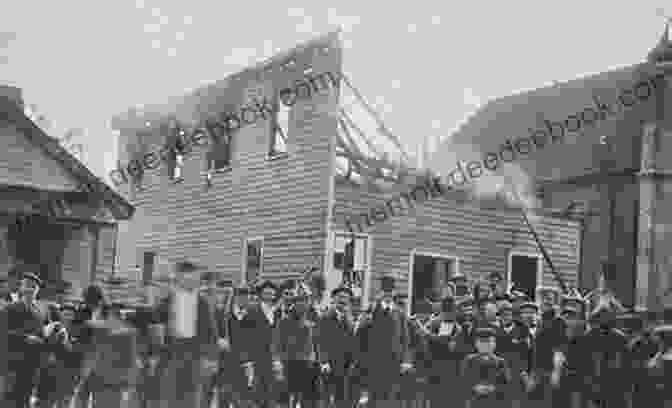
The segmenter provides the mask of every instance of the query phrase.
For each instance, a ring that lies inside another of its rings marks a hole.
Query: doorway
[[[508,277],[508,282],[516,289],[526,294],[530,299],[535,300],[537,289],[540,285],[542,268],[541,257],[537,255],[511,253],[509,254]]]
[[[425,253],[413,252],[411,256],[411,270],[410,287],[411,285],[410,313],[414,314],[418,312],[418,308],[425,300],[428,294],[431,290],[443,288],[453,275],[457,274],[458,260],[456,257],[445,256]]]

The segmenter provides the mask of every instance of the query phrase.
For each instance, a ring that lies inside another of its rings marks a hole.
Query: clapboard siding
[[[287,278],[287,264],[294,268],[310,264],[324,252],[329,183],[332,179],[330,153],[337,124],[334,113],[337,109],[336,91],[331,90],[312,95],[311,99],[298,101],[291,111],[286,157],[269,160],[267,154],[271,129],[269,121],[260,119],[255,124],[245,126],[234,133],[231,171],[213,175],[211,188],[207,188],[202,173],[205,167],[205,156],[208,146],[196,147],[184,159],[183,182],[175,184],[170,181],[163,167],[144,173],[141,190],[127,188],[125,193],[137,208],[134,220],[119,227],[119,271],[129,271],[142,263],[142,251],[154,251],[161,257],[173,262],[186,259],[220,273],[220,277],[237,281],[241,279],[242,243],[246,237],[264,237],[263,275],[275,280]],[[330,38],[274,59],[268,65],[274,67],[271,73],[263,67],[248,70],[208,87],[200,103],[219,113],[243,106],[254,96],[273,98],[275,92],[302,78],[303,72],[287,73],[278,67],[288,56],[294,56],[298,66],[312,65],[315,72],[340,72],[340,48],[332,46]],[[131,136],[125,139],[122,131],[119,151],[126,151],[124,144],[134,140]],[[331,44],[330,53],[317,55],[315,51]],[[151,146],[155,148],[162,142],[158,138]]]
[[[383,275],[396,276],[399,290],[407,290],[410,256],[413,250],[460,257],[460,270],[472,279],[479,279],[494,271],[505,273],[507,266],[507,256],[511,250],[539,253],[534,240],[522,219],[520,211],[501,208],[479,208],[476,202],[470,202],[447,196],[419,203],[415,207],[370,228],[370,233],[373,239],[372,273],[373,283],[370,287],[374,290],[378,287],[377,278]],[[558,272],[569,285],[576,285],[579,260],[579,224],[573,221],[534,215],[531,219]],[[335,228],[344,231],[343,217],[359,214],[385,201],[390,195],[374,192],[339,181],[336,186]],[[557,287],[549,267],[545,265],[542,285]]]

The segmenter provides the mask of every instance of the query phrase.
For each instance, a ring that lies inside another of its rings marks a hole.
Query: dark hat
[[[471,297],[467,297],[463,299],[462,299],[457,306],[461,309],[463,309],[469,307],[473,307],[475,306],[475,302],[473,298]]]
[[[43,285],[43,281],[34,273],[25,271],[21,275],[21,279],[23,280],[25,279],[30,280],[37,284],[40,287],[44,286]]]
[[[72,302],[64,302],[61,307],[61,310],[65,310],[76,311],[78,310],[78,308],[76,304]]]
[[[448,298],[443,299],[441,303],[441,307],[443,312],[451,313],[455,311],[456,307],[456,303],[454,298],[450,297],[446,297]]]
[[[487,338],[496,337],[496,332],[493,328],[489,327],[478,327],[474,332],[474,334],[475,338],[480,339]]]
[[[91,306],[93,305],[97,305],[104,301],[104,294],[102,288],[96,285],[89,285],[84,291],[82,296],[83,298],[84,304]]]
[[[441,300],[441,294],[440,289],[436,288],[430,288],[427,293],[426,297],[428,301],[433,303],[442,301]]]
[[[249,295],[253,293],[254,292],[250,287],[245,285],[240,285],[242,286],[239,286],[234,289],[234,293],[236,296],[240,296]]]
[[[581,315],[582,313],[582,309],[572,304],[565,304],[560,312],[564,315],[564,314]]]
[[[287,290],[290,290],[294,289],[295,285],[295,282],[292,280],[284,280],[279,286],[279,290],[283,292]]]
[[[499,311],[512,311],[513,309],[512,303],[506,300],[502,300],[502,301],[498,303]]]
[[[264,289],[270,288],[276,291],[277,292],[278,291],[278,287],[270,281],[268,280],[266,280],[264,281],[256,287],[256,291],[260,294]]]
[[[349,287],[345,286],[341,286],[332,290],[331,295],[333,297],[334,297],[340,293],[345,293],[351,297],[354,297],[354,293],[353,292]]]
[[[664,324],[653,329],[653,335],[661,340],[663,346],[667,348],[672,346],[672,324]]]
[[[466,275],[465,275],[461,273],[454,273],[449,279],[449,281],[453,282],[459,280],[465,280],[466,282],[467,278]]]
[[[233,281],[231,280],[221,280],[217,282],[217,287],[224,288],[228,288],[233,287]]]
[[[503,277],[501,273],[494,271],[488,274],[488,280],[497,280],[502,281],[503,279]]]
[[[524,302],[519,306],[519,310],[528,309],[534,309],[532,310],[537,311],[539,310],[539,306],[536,303],[532,302]]]
[[[212,282],[217,280],[218,276],[217,272],[211,271],[206,271],[201,274],[201,281],[206,282]]]
[[[488,304],[495,304],[497,303],[494,297],[490,296],[488,297],[487,297],[479,299],[479,304],[482,306]]]
[[[546,287],[548,288],[539,288],[537,292],[541,298],[542,298],[550,294],[554,297],[554,300],[557,300],[560,294],[558,290],[556,288],[552,288]]]
[[[386,293],[393,292],[395,289],[395,281],[393,277],[389,276],[383,276],[381,279],[381,291],[386,292]]]

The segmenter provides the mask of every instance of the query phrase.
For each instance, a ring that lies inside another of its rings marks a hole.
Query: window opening
[[[246,239],[244,242],[244,247],[243,254],[244,258],[245,282],[253,282],[261,276],[263,269],[263,238],[256,238],[252,239]]]
[[[410,305],[411,305],[411,313],[431,313],[425,305],[426,299],[431,292],[438,290],[443,291],[452,277],[458,274],[459,263],[459,259],[455,257],[420,253],[413,253],[412,258],[412,289]]]
[[[508,281],[512,287],[526,294],[531,299],[536,299],[537,291],[540,287],[541,275],[541,259],[539,255],[514,254],[514,253],[509,255]]]
[[[212,147],[210,151],[206,153],[206,158],[208,166],[208,170],[214,171],[227,169],[230,167],[231,149],[232,136],[229,131],[222,124],[208,119],[206,122],[206,127],[211,135]]]
[[[271,134],[271,141],[270,145],[269,156],[275,156],[285,154],[287,153],[287,139],[289,132],[290,111],[291,107],[285,105],[279,101],[276,104],[277,108],[275,114],[273,128]]]
[[[142,276],[143,284],[146,285],[150,283],[153,277],[155,266],[156,252],[147,251],[143,253],[143,263]]]
[[[364,278],[368,267],[369,243],[368,236],[364,235],[342,234],[336,234],[334,238],[332,274],[334,280],[333,285],[336,286],[343,284],[350,286],[358,297],[363,293]]]

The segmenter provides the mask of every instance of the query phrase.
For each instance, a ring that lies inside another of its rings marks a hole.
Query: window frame
[[[259,272],[257,276],[259,278],[263,277],[264,265],[264,253],[265,241],[263,236],[250,236],[242,239],[241,264],[241,281],[243,284],[247,283],[248,267],[248,257],[247,259],[249,242],[261,242],[260,259]]]
[[[540,289],[554,289],[554,287],[544,286],[543,283],[544,267],[543,262],[544,262],[542,254],[538,252],[519,250],[509,250],[507,254],[507,265],[505,278],[508,286],[512,286],[512,258],[515,256],[522,256],[530,258],[537,258],[537,268],[536,287],[534,293],[534,297],[533,301],[538,301],[539,294],[538,293]]]
[[[147,285],[151,282],[155,275],[157,267],[157,252],[155,251],[143,250],[142,254],[143,254],[142,266],[141,271],[141,278],[143,285]],[[145,273],[145,266],[147,265],[146,258],[148,254],[152,254],[152,261],[151,265],[152,265],[151,273],[148,278]]]
[[[279,93],[275,96],[274,111],[270,122],[269,143],[266,155],[268,160],[273,160],[285,157],[289,155],[288,142],[293,106],[286,106],[280,101]],[[282,109],[287,109],[287,133],[283,130],[278,121],[280,113]],[[279,132],[284,142],[285,151],[275,151],[276,142]]]
[[[435,252],[420,250],[415,248],[411,250],[409,257],[408,282],[407,287],[407,296],[406,313],[410,315],[414,301],[413,293],[414,291],[414,276],[413,271],[415,262],[415,257],[416,255],[453,260],[455,261],[455,275],[461,275],[462,260],[460,256],[453,254],[443,254]]]
[[[373,252],[373,236],[369,233],[352,233],[348,231],[331,231],[329,239],[329,259],[328,270],[331,275],[336,268],[334,265],[335,255],[337,252],[335,247],[336,239],[339,237],[348,238],[353,236],[357,239],[366,239],[365,267],[363,271],[362,282],[361,305],[362,309],[368,307],[372,268]]]
[[[224,159],[219,160],[212,158],[217,149],[221,144],[220,138],[217,133],[211,130],[213,121],[215,123],[223,129],[224,128],[217,119],[210,118],[203,123],[202,130],[209,136],[210,142],[210,149],[205,152],[206,167],[206,173],[224,173],[230,171],[232,168],[233,150],[232,148],[234,136],[234,132],[238,132],[238,129],[232,131],[230,130],[224,131],[224,136],[227,138],[228,156],[226,160],[226,164],[220,167],[216,166],[218,161],[224,161]]]

